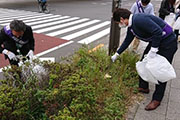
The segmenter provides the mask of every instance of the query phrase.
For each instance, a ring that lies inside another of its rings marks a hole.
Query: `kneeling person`
[[[35,46],[33,34],[32,29],[31,27],[26,25],[23,21],[17,20],[13,20],[9,25],[5,26],[1,29],[0,36],[0,53],[2,53],[4,54],[6,59],[8,59],[11,65],[18,65],[19,60],[17,59],[17,55],[21,55],[29,57],[30,60],[32,60],[33,56],[34,46]]]

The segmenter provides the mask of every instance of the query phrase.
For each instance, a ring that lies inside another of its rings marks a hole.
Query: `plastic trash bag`
[[[157,54],[157,56],[153,58],[149,58],[148,57],[147,62],[145,66],[148,70],[154,77],[156,79],[161,82],[167,82],[169,80],[176,78],[176,74],[174,69],[172,65],[168,62],[166,58],[162,56]]]
[[[173,13],[171,13],[165,17],[164,21],[169,25],[172,27],[173,27],[173,23],[174,25],[176,15]]]
[[[179,16],[173,25],[173,29],[178,30],[180,30],[180,18]]]
[[[46,74],[46,71],[44,67],[40,65],[36,64],[35,64],[32,69],[35,74]]]
[[[138,61],[136,64],[136,69],[140,77],[144,80],[148,82],[152,82],[153,83],[158,84],[158,80],[154,78],[150,71],[146,68],[147,61],[147,57],[145,57],[142,61]]]

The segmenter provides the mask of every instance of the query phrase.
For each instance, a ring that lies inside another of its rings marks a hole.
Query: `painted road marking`
[[[97,40],[102,37],[110,33],[110,28],[108,28],[104,30],[91,36],[86,38],[79,41],[77,42],[83,44],[88,44],[95,41],[96,40]]]
[[[37,18],[35,19],[23,20],[25,23],[34,22],[35,21],[39,21],[46,20],[50,18],[50,19],[60,17],[62,15],[49,15],[49,16]]]
[[[44,23],[50,22],[63,19],[71,17],[69,16],[62,16],[64,17],[59,17],[51,19],[41,20],[43,21],[37,21],[29,23],[25,22],[27,24],[31,26],[34,25]]]
[[[50,15],[36,15],[36,16],[32,14],[26,14],[28,15],[17,16],[17,15],[12,17],[8,16],[7,18],[0,16],[3,18],[0,19],[0,23],[5,23],[17,18],[17,19],[22,18],[26,18],[28,19],[41,17],[48,16]],[[28,16],[30,18],[27,18]]]
[[[55,62],[55,57],[42,57],[38,59],[41,61],[48,61]]]
[[[61,30],[50,33],[49,33],[45,35],[51,36],[55,36],[68,32],[75,30],[80,28],[85,27],[92,24],[99,22],[101,20],[93,20],[82,24],[71,27]]]
[[[37,29],[39,30],[34,30],[34,32],[39,33],[46,32],[50,30],[54,30],[52,29],[56,26],[57,27],[62,25],[62,23],[64,23],[75,20],[79,19],[79,17],[72,17],[74,18],[69,18],[64,20],[52,22],[38,25],[32,26],[32,29]],[[41,28],[42,28],[44,29],[38,29]],[[51,26],[49,27],[46,26]],[[43,28],[44,27],[45,27],[47,28]],[[61,28],[60,26],[59,28]],[[52,26],[53,25],[55,26]]]
[[[89,44],[109,34],[108,29],[110,29],[110,24],[109,26],[110,21],[105,21],[105,22],[98,20],[92,20],[88,18],[84,18],[65,16],[57,15],[40,13],[28,11],[21,10],[17,10],[5,9],[0,8],[0,16],[4,16],[0,18],[0,25],[7,25],[13,19],[18,19],[23,20],[26,24],[31,26],[33,30],[33,32],[38,33],[43,33],[49,36],[57,36],[62,38],[66,40],[71,40],[75,39],[76,42],[82,44]],[[108,25],[103,25],[103,24],[107,24]],[[79,30],[78,32],[76,31]]]
[[[35,56],[39,57],[46,54],[58,49],[73,43],[75,41],[70,41],[65,43],[50,49],[42,52],[36,55]]]
[[[25,18],[18,18],[18,20],[23,20],[23,22],[27,23],[26,22],[33,22],[33,21],[44,20],[44,19],[53,18],[58,16],[46,15],[46,16],[42,15],[41,16],[25,17]],[[11,22],[13,19],[5,21],[5,23],[2,24],[2,22],[0,22],[0,24],[4,26],[5,25],[9,24],[9,22]],[[59,15],[58,15],[59,16]],[[28,19],[28,20],[27,19]]]
[[[104,22],[100,24],[94,26],[81,31],[75,33],[64,37],[62,37],[62,39],[69,40],[73,39],[82,35],[93,31],[100,28],[105,26],[111,23],[109,21],[105,21],[107,22]]]
[[[31,26],[33,30],[34,33],[42,33],[41,35],[45,34],[49,36],[53,36],[58,38],[62,38],[69,41],[67,44],[67,46],[70,41],[70,43],[75,42],[81,44],[89,44],[108,35],[109,34],[110,26],[110,21],[103,21],[94,19],[86,18],[75,17],[58,15],[40,13],[36,12],[26,11],[22,10],[18,10],[4,9],[0,8],[0,25],[7,25],[13,19],[18,19],[23,20],[26,24]],[[51,44],[54,41],[51,42],[49,38],[47,39],[43,37],[42,39],[45,41],[49,41],[48,44],[50,43],[51,47],[47,47],[47,49],[45,49],[46,47],[40,50],[41,54],[46,54],[49,52],[45,50],[55,46],[51,46]],[[0,65],[1,66],[7,64],[7,62],[4,63]],[[50,49],[50,51],[51,51],[56,49]],[[41,37],[38,41],[40,40],[41,42]],[[0,58],[1,60],[5,60],[3,59]]]

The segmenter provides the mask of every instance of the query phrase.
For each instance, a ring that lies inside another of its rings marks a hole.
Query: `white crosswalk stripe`
[[[36,32],[36,30],[33,32],[40,33],[52,30],[64,27],[68,26],[64,24],[61,23],[65,23],[70,21],[79,19],[79,17],[74,17],[72,18],[59,21],[52,22],[38,25],[34,26],[32,26],[33,29],[37,29],[38,27],[38,29]],[[47,28],[39,29],[39,28],[43,28],[41,27],[47,27]],[[81,19],[81,21],[78,22],[82,22],[82,20],[83,20],[85,19]],[[74,21],[77,23],[79,23],[77,22],[79,21]],[[48,27],[46,26],[50,26],[52,27]],[[66,23],[69,24],[71,23]],[[55,25],[53,26],[51,25]]]
[[[48,19],[40,21],[39,21],[28,23],[28,25],[32,26],[33,25],[43,23],[49,22],[57,20],[66,19],[64,18],[69,18],[71,16],[64,16],[62,17],[55,18],[51,19]],[[59,14],[58,16],[60,16]],[[27,23],[27,22],[26,21],[26,23]]]
[[[69,16],[55,15],[51,14],[47,14],[35,12],[20,10],[14,10],[10,9],[0,8],[0,25],[3,26],[7,25],[14,19],[23,20],[26,24],[31,26],[33,30],[34,33],[41,33],[47,35],[47,36],[58,37],[65,40],[70,40],[74,42],[76,42],[80,44],[89,44],[110,34],[110,21],[105,21],[87,18],[73,17]]]
[[[49,36],[55,36],[68,32],[75,30],[80,28],[85,27],[89,25],[93,24],[97,22],[99,22],[99,20],[95,20],[91,21],[81,24],[68,28],[61,30],[57,31],[47,34]]]
[[[34,16],[33,14],[29,14],[27,15],[21,15],[17,16],[19,15],[13,16],[15,15],[11,16],[4,16],[6,17],[2,16],[0,17],[2,17],[0,22],[2,23],[5,22],[11,21],[13,19],[17,19],[15,18],[19,19],[22,18],[27,19],[25,18],[28,17],[30,18],[27,18],[28,19],[41,17],[50,16],[48,15],[47,14]]]
[[[18,20],[23,20],[25,23],[28,23],[28,22],[38,21],[38,20],[48,19],[48,18],[53,18],[58,16],[53,16],[53,15],[47,15],[45,16],[45,15],[41,15],[41,16],[33,16],[34,17],[30,16],[31,17],[23,16],[23,17],[18,17]],[[10,19],[10,20],[0,21],[0,23],[7,22],[1,25],[7,25],[9,22],[11,22],[13,19]],[[58,15],[59,16],[59,15]]]
[[[109,33],[110,29],[111,28],[108,28],[104,30],[93,35],[79,41],[77,42],[83,44],[88,44],[104,36]]]
[[[80,36],[84,34],[88,33],[97,29],[107,25],[109,24],[109,21],[107,21],[105,22],[92,27],[86,29],[72,34],[64,37],[62,39],[70,40]]]

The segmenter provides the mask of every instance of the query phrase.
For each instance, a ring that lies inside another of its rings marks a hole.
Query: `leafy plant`
[[[13,67],[3,71],[7,79],[1,81],[0,92],[0,119],[4,120],[8,119],[29,120],[51,120],[49,119],[58,120],[110,120],[114,119],[119,120],[125,120],[125,114],[127,111],[127,106],[132,103],[132,97],[137,93],[138,81],[138,77],[137,73],[135,69],[135,64],[138,59],[137,55],[127,51],[119,57],[115,63],[112,63],[110,58],[107,54],[107,50],[103,49],[99,49],[93,52],[89,52],[89,50],[87,47],[83,47],[76,52],[71,58],[64,59],[63,63],[57,63],[34,61],[35,63],[43,66],[46,71],[46,74],[42,76],[38,74],[33,73],[33,69],[29,68],[30,64],[26,64],[26,67],[30,74],[25,77],[22,77],[22,73],[25,69],[21,67]]]

